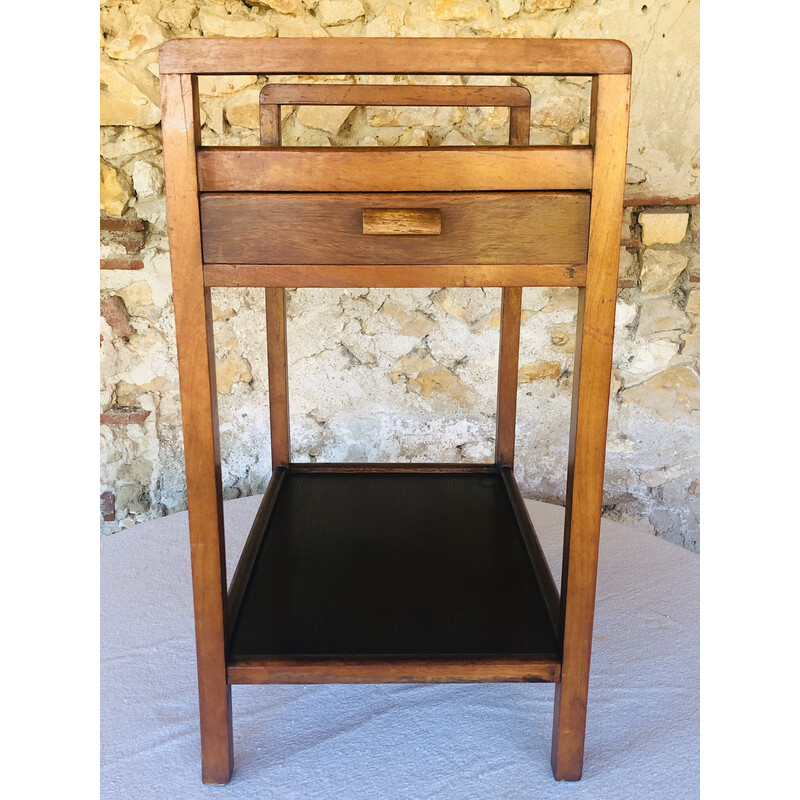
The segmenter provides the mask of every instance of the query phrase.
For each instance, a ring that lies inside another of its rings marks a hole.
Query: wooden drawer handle
[[[437,235],[441,233],[441,209],[408,209],[372,208],[363,210],[363,234],[374,235]]]

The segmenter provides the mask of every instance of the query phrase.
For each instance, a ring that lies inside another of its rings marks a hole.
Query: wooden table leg
[[[227,592],[214,346],[210,289],[203,286],[203,276],[195,150],[199,140],[199,114],[196,76],[165,74],[161,76],[166,190],[178,353],[189,517],[196,637],[203,783],[222,784],[229,782],[233,765],[231,696],[226,674],[226,610]]]
[[[630,78],[626,75],[603,75],[593,77],[591,138],[595,153],[586,287],[579,290],[576,351],[574,370],[561,595],[562,678],[556,686],[552,754],[553,773],[557,780],[579,780],[582,773],[602,500],[619,256],[619,243],[625,175]]]

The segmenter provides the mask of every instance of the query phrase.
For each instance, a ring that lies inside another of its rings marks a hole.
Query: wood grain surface
[[[299,192],[490,191],[585,190],[591,187],[592,149],[586,146],[496,147],[449,147],[426,147],[379,148],[269,147],[204,147],[197,152],[198,176],[201,192]]]
[[[210,263],[297,264],[585,264],[587,252],[589,216],[589,197],[588,193],[490,192],[299,194],[263,193],[207,194],[200,196],[204,260]],[[370,236],[363,231],[365,209],[374,216],[381,210],[397,209],[436,209],[441,222],[440,235]]]
[[[614,40],[574,39],[388,38],[331,38],[306,39],[279,38],[263,39],[174,39],[161,46],[159,57],[159,73],[232,74],[441,74],[570,75],[629,74],[631,70],[631,51],[623,42]]]

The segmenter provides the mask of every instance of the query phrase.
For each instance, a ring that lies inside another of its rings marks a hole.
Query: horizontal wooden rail
[[[564,75],[629,74],[631,70],[631,52],[623,42],[610,40],[550,39],[381,38],[342,38],[318,38],[310,48],[307,39],[278,38],[266,39],[174,39],[161,46],[159,58],[160,73],[222,74],[440,74]]]
[[[254,658],[229,662],[227,666],[228,684],[276,684],[355,683],[521,682],[559,682],[561,667],[556,657],[506,658],[467,658],[405,659],[356,658],[352,659],[312,659]]]
[[[207,287],[326,288],[350,288],[364,286],[379,288],[486,287],[557,287],[586,286],[587,265],[552,264],[404,265],[307,265],[288,264],[276,265],[252,264],[204,264],[204,282]]]
[[[327,84],[266,84],[260,92],[261,105],[369,105],[392,106],[452,106],[475,107],[525,107],[531,104],[530,90],[520,86],[478,86],[373,84],[367,85]]]
[[[292,462],[289,467],[290,473],[391,473],[495,473],[499,470],[495,463],[456,462],[445,463],[429,462],[402,463],[393,462]]]
[[[545,146],[541,147],[414,147],[391,149],[387,148],[257,147],[205,147],[197,150],[198,183],[201,192],[287,191],[336,192],[402,191],[581,190],[591,189],[593,158],[593,150],[585,146]]]

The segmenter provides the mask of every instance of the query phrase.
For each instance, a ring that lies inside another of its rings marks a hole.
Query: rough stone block
[[[473,21],[483,19],[489,16],[490,10],[488,3],[483,0],[435,0],[432,17],[439,20],[456,21]]]
[[[641,287],[643,294],[656,294],[664,292],[672,288],[677,278],[686,268],[689,262],[688,257],[671,250],[646,248],[642,252]]]
[[[499,0],[498,5],[500,16],[504,19],[510,18],[519,12],[521,4],[520,0]]]
[[[228,101],[225,106],[225,115],[230,125],[252,129],[259,129],[259,101],[260,87],[250,87],[237,94]]]
[[[163,28],[150,17],[142,15],[135,18],[130,28],[125,35],[118,36],[106,43],[105,54],[114,59],[130,60],[135,59],[143,53],[159,47],[166,39]]]
[[[559,362],[551,361],[539,361],[524,365],[519,370],[519,383],[522,384],[530,383],[541,380],[555,380],[561,375],[563,368]]]
[[[297,112],[296,118],[298,122],[306,127],[327,132],[332,135],[338,134],[347,119],[355,107],[351,106],[301,106]]]
[[[675,302],[671,295],[665,295],[651,299],[647,299],[642,303],[637,331],[637,335],[641,338],[649,337],[678,336],[680,332],[687,330],[690,326],[689,318]]]
[[[689,314],[695,315],[699,315],[700,311],[700,289],[694,289],[688,293],[685,307],[685,311]]]
[[[121,217],[132,197],[132,187],[130,181],[126,175],[109,164],[101,161],[100,170],[100,206],[102,211],[113,217]]]
[[[646,245],[659,244],[678,244],[685,238],[689,221],[689,214],[685,212],[641,212],[638,216],[638,220],[642,228],[642,243]]]
[[[319,23],[324,26],[336,26],[353,22],[365,16],[365,8],[359,0],[319,0],[316,17]]]
[[[699,408],[699,378],[695,371],[686,366],[672,366],[643,383],[621,391],[622,402],[640,404],[652,410],[665,420],[671,421],[684,416]]]
[[[123,62],[113,62],[104,57],[101,61],[100,80],[100,125],[127,125],[148,128],[157,125],[161,120],[160,94],[157,79],[148,71]]]
[[[581,122],[581,111],[582,101],[580,97],[566,96],[546,96],[531,109],[531,125],[545,127],[555,127],[564,132],[568,133]]]
[[[271,37],[276,35],[277,31],[263,19],[251,17],[239,14],[229,14],[224,10],[206,6],[199,9],[199,19],[202,30],[206,36],[221,37],[241,37],[245,38],[260,37]]]

